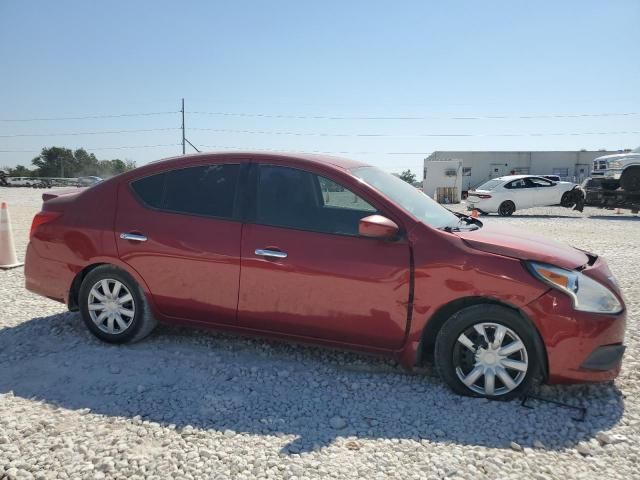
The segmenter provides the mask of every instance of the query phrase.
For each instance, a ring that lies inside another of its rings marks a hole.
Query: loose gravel
[[[350,353],[225,335],[214,332],[163,327],[142,343],[129,346],[109,346],[94,339],[84,328],[77,313],[66,312],[64,306],[24,291],[23,269],[0,271],[0,479],[160,478],[209,479],[299,478],[516,479],[640,478],[640,351],[637,324],[640,313],[639,263],[640,257],[640,218],[587,207],[584,214],[555,207],[518,212],[512,218],[487,217],[486,223],[500,223],[544,234],[605,256],[624,289],[629,308],[628,347],[622,372],[614,384],[542,387],[537,394],[588,408],[584,423],[573,419],[574,411],[533,400],[531,410],[517,402],[492,402],[455,396],[427,368],[409,375],[392,361]],[[41,190],[0,188],[0,199],[9,201],[19,258],[24,256],[30,220],[40,205]]]

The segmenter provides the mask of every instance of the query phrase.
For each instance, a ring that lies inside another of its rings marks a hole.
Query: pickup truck
[[[608,190],[616,190],[621,187],[625,192],[640,192],[640,147],[639,147],[630,152],[603,156],[593,160],[592,178],[596,179],[600,178],[600,183],[603,189]]]

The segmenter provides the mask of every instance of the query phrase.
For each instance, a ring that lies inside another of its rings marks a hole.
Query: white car
[[[502,216],[510,216],[517,210],[531,207],[557,205],[569,206],[572,202],[572,196],[570,192],[578,186],[572,182],[555,182],[543,177],[527,175],[512,175],[497,178],[490,180],[473,190],[468,192],[467,203],[470,210],[476,209],[481,213],[497,213]]]

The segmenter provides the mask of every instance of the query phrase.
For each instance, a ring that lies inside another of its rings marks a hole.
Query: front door
[[[240,244],[242,227],[237,210],[236,192],[240,171],[240,164],[208,164],[164,172],[133,181],[130,185],[123,185],[120,190],[115,228],[119,256],[143,277],[161,314],[168,316],[215,323],[234,323],[236,318],[240,265]]]
[[[243,327],[353,344],[369,345],[384,348],[399,348],[405,335],[409,294],[410,250],[406,240],[384,241],[358,236],[358,221],[379,211],[360,197],[332,180],[307,171],[282,166],[255,165],[256,173],[254,177],[255,205],[242,237],[242,270],[238,311],[238,324]]]
[[[531,177],[526,180],[532,185],[531,190],[535,192],[533,198],[533,202],[532,206],[545,206],[558,204],[560,201],[559,189],[554,182],[544,178],[538,177]]]

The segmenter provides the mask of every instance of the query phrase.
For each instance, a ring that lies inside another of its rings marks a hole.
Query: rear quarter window
[[[164,188],[165,172],[140,179],[132,182],[131,187],[139,199],[145,204],[154,208],[161,208],[163,198]]]

